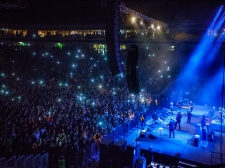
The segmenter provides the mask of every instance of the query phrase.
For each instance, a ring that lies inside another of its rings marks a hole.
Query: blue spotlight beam
[[[216,24],[213,25],[216,26],[217,26],[217,22],[218,23],[222,20],[223,20],[224,15],[225,17],[225,11],[222,16],[220,18],[216,23]],[[213,29],[213,27],[210,28]]]
[[[218,22],[215,26],[214,30],[219,31],[221,28],[224,22],[225,17],[225,13],[224,13]]]
[[[225,5],[221,5],[217,13],[209,27],[209,29],[212,29],[217,21],[221,13],[224,6]]]
[[[220,37],[219,37],[215,42],[209,53],[207,55],[205,59],[204,58],[204,63],[205,67],[208,67],[216,57],[219,52],[220,49],[225,38],[224,36]]]
[[[199,92],[201,96],[201,102],[205,104],[207,104],[213,106],[220,106],[220,95],[221,91],[222,81],[223,68],[220,68],[213,77],[212,77],[200,88]]]
[[[191,77],[196,74],[197,74],[199,65],[202,64],[203,58],[206,54],[207,53],[208,53],[211,48],[212,44],[214,43],[214,39],[211,39],[208,35],[208,31],[206,31],[196,50],[191,56],[190,60],[189,61],[184,69],[181,74],[179,78],[182,80],[185,78],[187,78]],[[218,19],[222,11],[223,7],[223,4],[219,9],[217,13],[212,22],[207,30],[211,29],[215,26],[216,22]]]
[[[204,64],[207,65],[211,63],[217,55],[219,51],[224,40],[224,36],[219,36],[214,43],[210,49],[210,53],[209,51],[207,55],[206,53],[206,56],[204,60]],[[219,31],[221,28],[224,22],[225,18],[225,12],[222,17],[221,16],[220,20],[215,27],[214,31],[215,29],[215,31]]]
[[[208,30],[212,30],[214,28],[218,29],[220,26],[220,22],[221,24],[224,17],[222,13],[223,5],[218,9],[218,10],[212,21],[207,30],[204,34],[199,44],[194,52],[192,53],[188,62],[176,80],[173,85],[173,87],[175,90],[179,89],[183,90],[181,89],[187,88],[192,86],[195,79],[194,78],[198,76],[201,70],[200,65],[201,67],[204,62],[204,57],[206,57],[215,41],[215,39],[208,36]],[[215,23],[219,23],[218,25]]]

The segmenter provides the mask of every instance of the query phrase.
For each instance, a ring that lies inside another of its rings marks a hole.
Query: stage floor
[[[152,150],[158,152],[166,154],[175,155],[178,151],[180,154],[180,158],[208,165],[211,165],[211,158],[212,152],[220,152],[220,140],[221,132],[214,131],[214,142],[208,142],[208,146],[205,148],[201,147],[200,143],[198,147],[193,146],[193,142],[196,131],[197,124],[201,122],[202,115],[206,115],[211,110],[209,107],[201,106],[196,105],[193,111],[193,115],[192,117],[191,124],[187,124],[187,109],[181,109],[182,118],[181,123],[181,130],[175,129],[175,138],[169,138],[169,130],[167,125],[172,117],[176,120],[176,112],[172,115],[166,118],[163,123],[159,125],[151,131],[146,131],[147,136],[151,133],[151,134],[157,137],[157,139],[152,139],[148,137],[144,138],[139,137],[141,130],[140,128],[133,129],[133,133],[126,137],[126,139],[128,144],[133,144],[137,141],[140,142],[141,149],[149,150],[150,146],[153,146]],[[144,126],[145,130],[149,127],[149,119]],[[223,153],[225,153],[225,147],[223,144],[222,149]],[[222,141],[223,143],[225,134],[222,133],[223,140]],[[158,108],[157,113],[160,113],[160,110]],[[160,131],[159,127],[164,128]],[[213,160],[214,163],[218,160]]]

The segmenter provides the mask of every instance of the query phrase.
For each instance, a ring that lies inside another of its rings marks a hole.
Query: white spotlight
[[[133,16],[131,20],[132,24],[135,23],[136,18],[134,17]]]

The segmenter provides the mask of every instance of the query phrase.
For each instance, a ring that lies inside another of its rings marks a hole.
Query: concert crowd
[[[80,45],[73,47],[66,47],[58,48],[57,46],[41,45],[32,46],[27,44],[26,46],[16,45],[1,45],[0,50],[0,79],[0,157],[7,157],[43,153],[50,151],[56,151],[61,154],[66,155],[74,155],[89,143],[95,141],[101,141],[105,134],[126,121],[132,119],[137,113],[146,111],[151,103],[157,106],[166,106],[170,102],[160,95],[164,88],[169,85],[170,79],[162,79],[153,73],[149,75],[148,71],[152,71],[160,64],[166,64],[161,62],[150,66],[144,60],[140,69],[140,91],[139,96],[131,95],[127,89],[125,73],[112,78],[107,60],[107,56],[104,50],[99,50],[90,46]],[[154,61],[154,57],[159,53],[152,54],[147,50],[140,51],[140,55],[148,59],[151,58],[150,63]],[[127,50],[121,50],[121,56],[125,67]],[[99,151],[98,145],[95,150]]]

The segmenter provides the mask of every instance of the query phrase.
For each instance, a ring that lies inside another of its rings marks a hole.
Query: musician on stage
[[[192,113],[194,107],[194,103],[191,101],[190,100],[189,108]]]
[[[179,111],[176,117],[175,130],[178,124],[178,126],[180,131],[180,125],[182,116],[180,112]]]
[[[180,110],[180,113],[183,106],[183,104],[182,100],[180,100],[177,105]]]
[[[152,118],[154,121],[158,119],[158,117],[155,111],[152,116]]]
[[[188,109],[187,114],[187,123],[191,124],[191,119],[193,111],[192,113],[190,110],[190,109]]]
[[[172,133],[173,135],[173,139],[175,137],[174,130],[175,126],[175,122],[171,116],[171,121],[169,123],[169,139],[171,136]]]
[[[174,104],[172,100],[170,103],[170,110],[173,111],[174,111]]]
[[[203,130],[206,125],[206,117],[207,116],[203,115],[201,121],[201,126]]]

